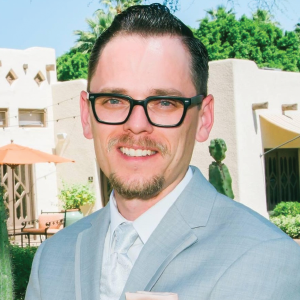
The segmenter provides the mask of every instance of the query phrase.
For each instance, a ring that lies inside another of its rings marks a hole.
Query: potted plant
[[[73,184],[69,185],[63,182],[63,187],[60,191],[60,193],[58,196],[62,203],[62,206],[66,214],[65,221],[65,226],[70,225],[83,217],[83,215],[81,211],[81,207],[86,204],[93,204],[95,201],[95,195],[93,191],[91,191],[89,184]]]

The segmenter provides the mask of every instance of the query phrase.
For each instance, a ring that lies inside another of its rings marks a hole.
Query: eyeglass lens
[[[149,118],[153,123],[163,125],[174,125],[178,123],[181,119],[184,111],[184,105],[182,101],[171,99],[151,99],[147,104],[147,111]],[[95,99],[95,110],[98,117],[101,121],[109,123],[116,123],[123,122],[128,116],[130,109],[130,101],[126,98],[111,96],[100,96]]]

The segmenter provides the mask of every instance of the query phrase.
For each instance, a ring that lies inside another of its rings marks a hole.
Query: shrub
[[[272,216],[291,216],[295,217],[298,215],[300,215],[300,203],[298,202],[281,202],[274,208]]]
[[[270,219],[270,221],[273,223],[278,227],[284,232],[292,238],[296,239],[300,238],[300,215],[294,216],[289,215],[285,216],[284,215],[280,215],[275,217],[273,215]]]
[[[95,193],[90,190],[90,186],[87,184],[77,184],[67,185],[63,182],[63,188],[62,188],[58,197],[62,201],[63,207],[63,209],[67,210],[68,209],[80,209],[80,207],[86,204],[93,204],[95,201]]]
[[[13,285],[12,268],[8,235],[7,228],[7,212],[5,204],[4,196],[5,192],[3,187],[0,185],[0,299],[11,300],[13,299]]]
[[[23,300],[25,297],[26,290],[28,283],[31,270],[31,267],[36,250],[37,252],[37,247],[28,247],[22,248],[15,245],[11,245],[12,267],[13,271],[13,275],[15,300]]]

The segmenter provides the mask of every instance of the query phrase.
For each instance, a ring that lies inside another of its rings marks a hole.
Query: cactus
[[[222,139],[215,139],[211,141],[209,148],[210,155],[216,160],[210,164],[209,169],[209,182],[215,187],[217,191],[233,199],[234,199],[234,195],[232,189],[232,180],[228,169],[226,165],[222,161],[226,157],[225,153],[227,150],[226,142]]]
[[[13,283],[12,268],[10,254],[10,247],[8,238],[7,225],[6,226],[7,218],[7,213],[6,208],[4,204],[4,188],[0,185],[0,299],[11,300],[13,299]]]

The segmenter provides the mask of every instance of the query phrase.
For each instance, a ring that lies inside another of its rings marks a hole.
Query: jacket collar
[[[191,227],[189,228],[194,228],[206,226],[212,210],[217,195],[217,191],[215,189],[207,180],[201,173],[197,167],[191,166],[194,174],[193,177],[185,189],[178,198],[175,204],[182,217],[186,223]]]

